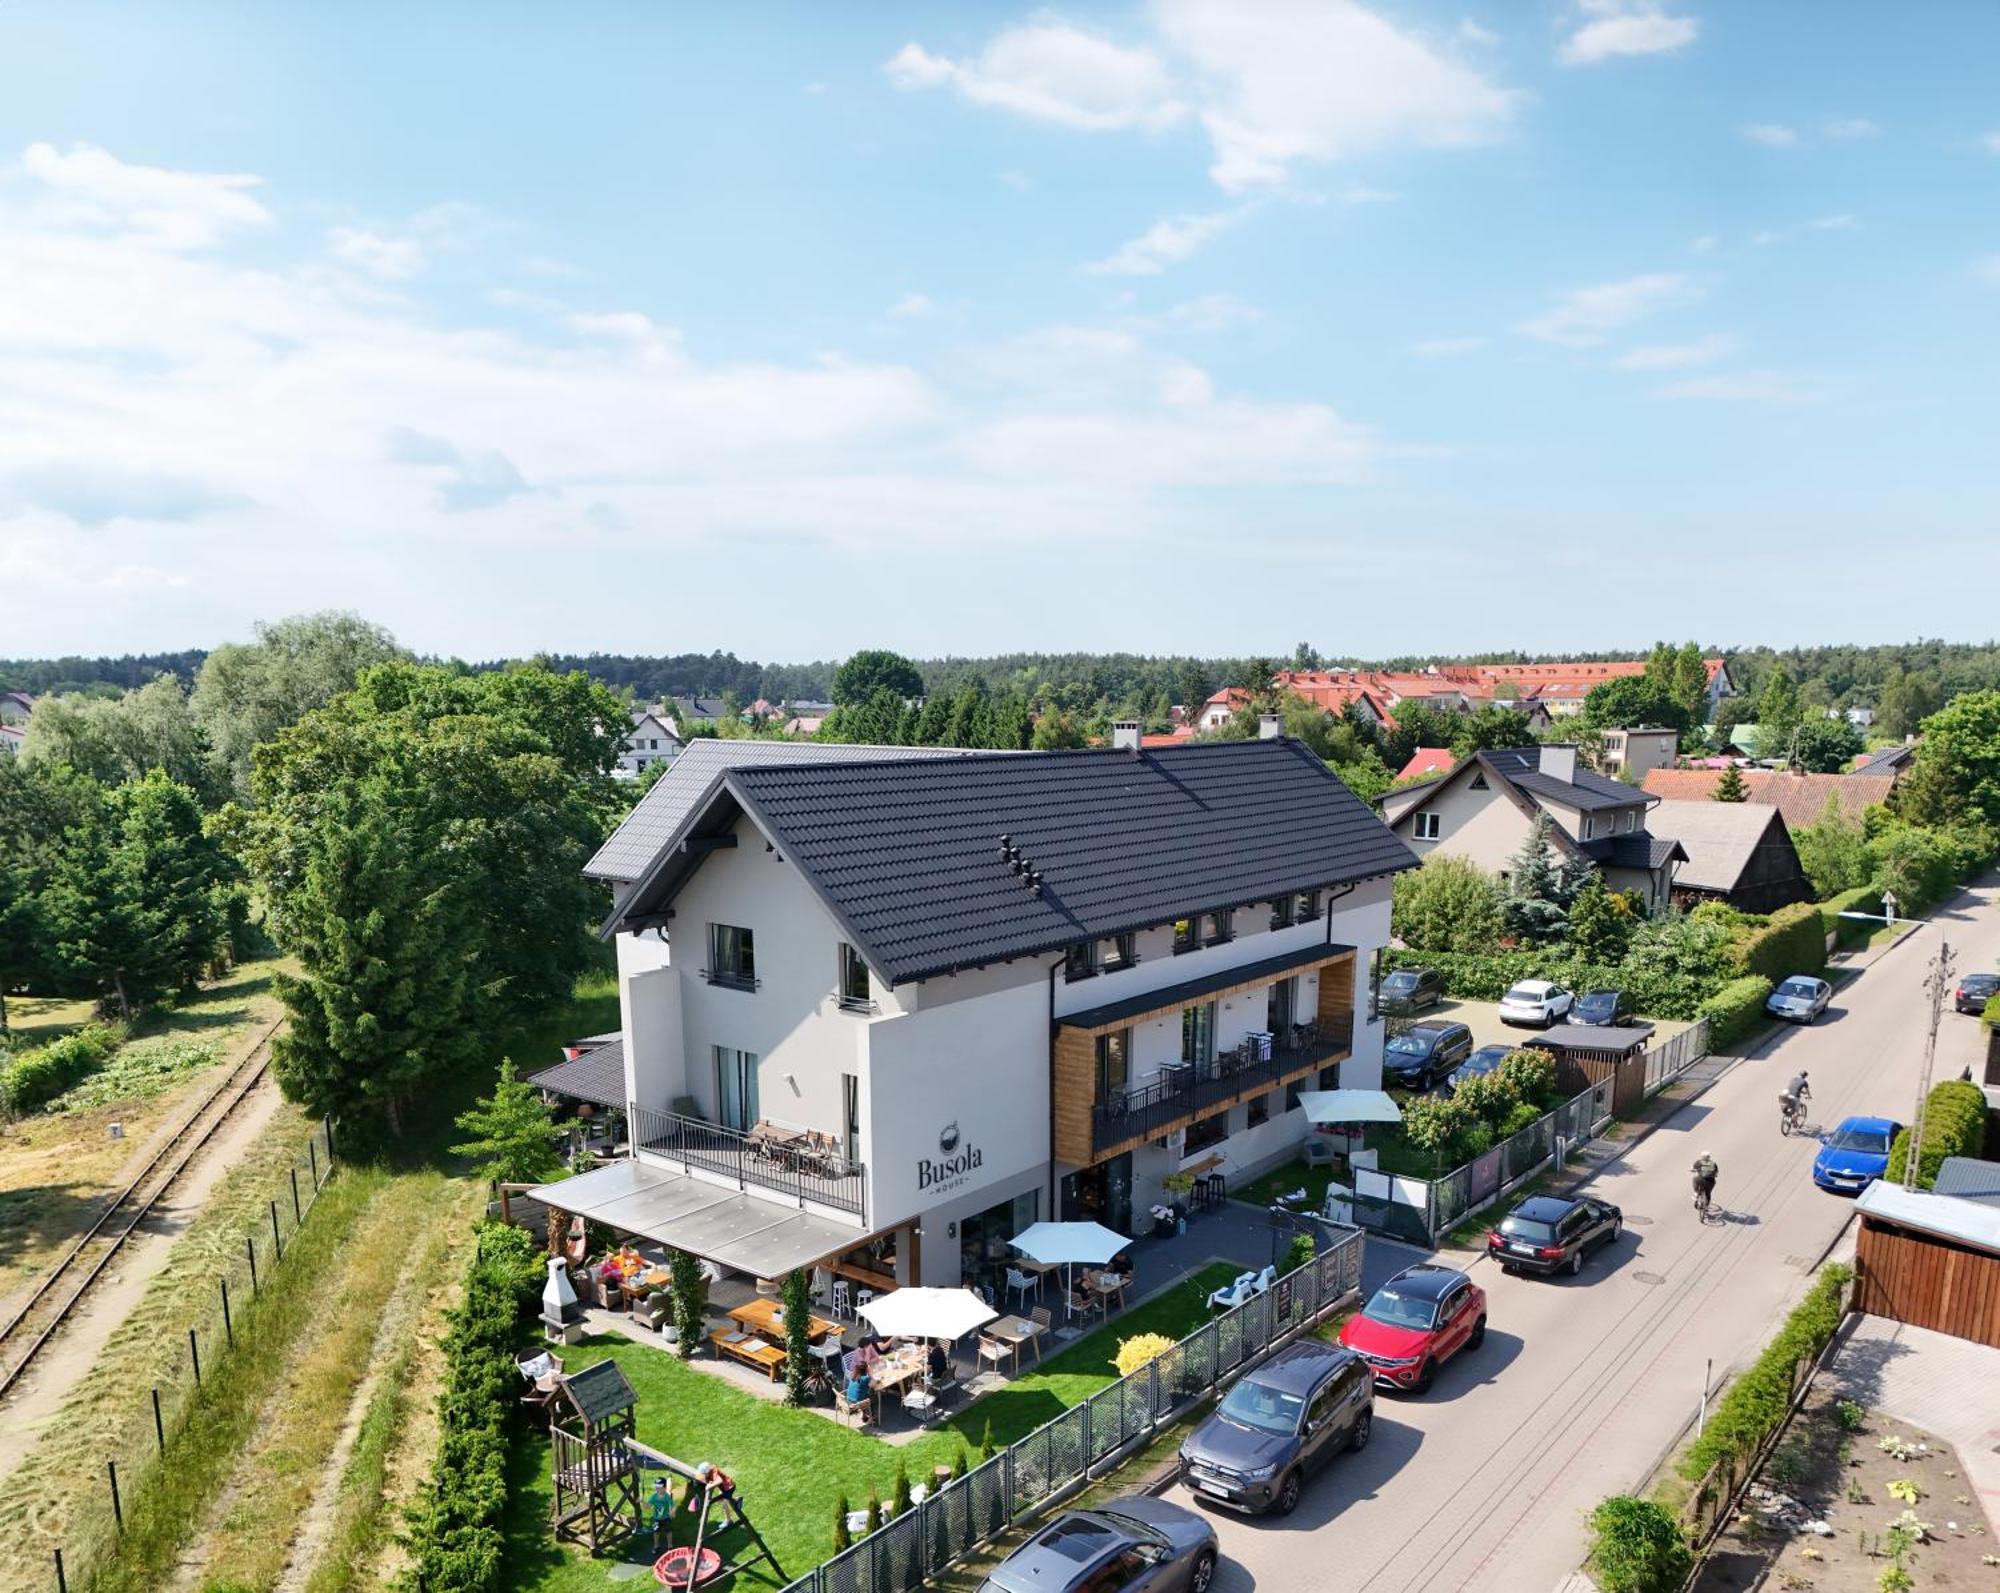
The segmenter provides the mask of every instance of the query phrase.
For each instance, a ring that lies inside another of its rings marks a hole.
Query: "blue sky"
[[[7,6],[0,18],[0,656],[203,646],[290,611],[353,606],[420,648],[483,656],[542,649],[711,650],[789,660],[887,644],[920,654],[1036,648],[1393,652],[1992,635],[2000,324],[2000,12],[1991,6],[1622,0],[1433,4],[1425,0],[1155,0],[1130,5]]]

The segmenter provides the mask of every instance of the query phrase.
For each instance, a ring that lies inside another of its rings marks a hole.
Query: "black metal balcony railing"
[[[1099,1153],[1129,1141],[1156,1138],[1175,1123],[1201,1114],[1204,1110],[1275,1085],[1279,1080],[1350,1053],[1354,1022],[1350,1014],[1335,1019],[1297,1025],[1276,1041],[1268,1057],[1259,1055],[1249,1042],[1202,1063],[1181,1062],[1162,1069],[1155,1078],[1093,1106],[1093,1149]]]
[[[771,1191],[804,1206],[807,1202],[864,1217],[865,1166],[802,1137],[779,1140],[769,1136],[743,1132],[686,1115],[629,1105],[628,1110],[634,1147],[735,1183],[739,1188]]]
[[[712,986],[747,991],[754,991],[760,988],[761,981],[755,977],[731,971],[702,968],[699,975],[704,982]]]

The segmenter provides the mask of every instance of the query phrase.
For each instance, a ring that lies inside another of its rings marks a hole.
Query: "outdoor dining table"
[[[1098,1298],[1108,1310],[1114,1297],[1119,1309],[1124,1309],[1127,1280],[1122,1273],[1104,1271],[1089,1271],[1084,1274],[1082,1281],[1085,1292]]]
[[[1032,1343],[1035,1349],[1038,1365],[1042,1359],[1041,1337],[1042,1329],[1038,1323],[1018,1316],[1008,1315],[989,1323],[982,1331],[983,1335],[1011,1349],[1016,1376],[1019,1370],[1019,1352],[1023,1345]]]
[[[922,1380],[925,1368],[924,1354],[921,1349],[903,1349],[877,1359],[869,1369],[869,1392],[875,1398],[877,1406],[876,1420],[879,1427],[881,1417],[881,1403],[884,1396],[899,1395],[912,1384]]]
[[[728,1312],[728,1317],[753,1331],[782,1343],[786,1337],[781,1302],[758,1297]],[[837,1335],[842,1331],[840,1323],[814,1315],[809,1317],[809,1338],[817,1340],[830,1334]]]

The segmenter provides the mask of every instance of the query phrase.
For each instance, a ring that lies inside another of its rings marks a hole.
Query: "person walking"
[[[663,1552],[663,1539],[671,1542],[671,1527],[675,1501],[665,1475],[655,1479],[647,1504],[653,1554],[657,1556]]]

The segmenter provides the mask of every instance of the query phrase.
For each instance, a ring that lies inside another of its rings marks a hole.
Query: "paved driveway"
[[[1466,1000],[1447,1000],[1421,1014],[1418,1021],[1440,1019],[1465,1023],[1472,1030],[1475,1047],[1496,1043],[1519,1046],[1535,1036],[1537,1030],[1506,1025],[1499,1020],[1497,1003]],[[1691,1026],[1684,1021],[1648,1019],[1654,1026],[1654,1034],[1650,1043],[1656,1046]]]
[[[1739,1064],[1645,1139],[1605,1164],[1593,1188],[1625,1209],[1629,1230],[1575,1280],[1506,1277],[1482,1258],[1471,1269],[1489,1294],[1491,1327],[1483,1350],[1445,1369],[1425,1399],[1380,1398],[1373,1442],[1361,1456],[1343,1456],[1311,1483],[1297,1512],[1285,1521],[1251,1521],[1215,1512],[1226,1560],[1221,1590],[1332,1588],[1344,1593],[1429,1593],[1450,1588],[1540,1592],[1560,1586],[1582,1557],[1582,1518],[1604,1493],[1636,1487],[1693,1416],[1706,1367],[1719,1375],[1753,1357],[1806,1286],[1807,1275],[1852,1217],[1852,1202],[1813,1189],[1808,1172],[1815,1144],[1778,1136],[1775,1097],[1784,1079],[1803,1065],[1814,1075],[1814,1119],[1827,1125],[1852,1112],[1909,1116],[1922,1052],[1923,964],[1945,932],[1961,947],[1960,968],[2000,962],[2000,928],[1990,888],[1960,896],[1953,907],[1842,989],[1836,1008],[1811,1029],[1786,1030],[1762,1056]],[[1701,1227],[1690,1209],[1687,1166],[1704,1149],[1721,1163],[1718,1202],[1727,1220]],[[1981,1054],[1979,1024],[1945,1015],[1936,1077],[1950,1077]],[[1370,1282],[1408,1258],[1402,1250],[1369,1243]]]

